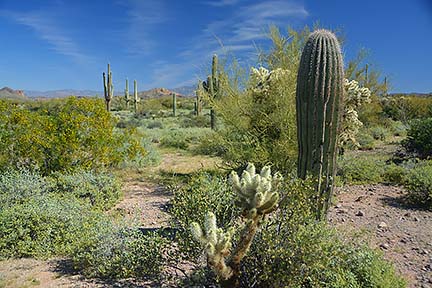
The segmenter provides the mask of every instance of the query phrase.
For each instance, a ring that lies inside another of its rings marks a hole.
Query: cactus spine
[[[136,114],[138,110],[138,106],[139,100],[140,100],[138,96],[137,82],[138,81],[134,80],[134,110]]]
[[[337,143],[337,135],[339,131],[339,123],[341,118],[343,97],[343,61],[340,47],[336,36],[328,30],[317,30],[309,36],[302,54],[298,72],[296,98],[298,146],[298,176],[304,180],[309,173],[317,178],[317,217],[321,219],[325,218],[333,191],[333,185],[336,169]]]
[[[235,171],[231,172],[231,179],[233,186],[233,190],[237,193],[238,199],[235,203],[243,209],[242,217],[244,218],[245,222],[240,234],[240,238],[238,243],[233,251],[231,251],[233,230],[231,227],[226,233],[222,229],[217,227],[215,215],[211,212],[207,213],[203,230],[197,222],[191,223],[191,232],[193,237],[205,247],[209,264],[221,280],[222,287],[239,287],[240,263],[248,251],[262,219],[268,214],[276,210],[278,206],[279,196],[278,192],[273,192],[274,184],[278,184],[282,177],[277,173],[272,177],[270,167],[265,166],[258,175],[253,164],[249,164],[242,174],[241,179]]]
[[[129,85],[127,77],[126,79],[125,94],[126,109],[129,110],[130,95],[129,94]]]
[[[104,93],[106,104],[106,108],[109,113],[110,109],[110,104],[113,97],[114,89],[114,87],[112,81],[112,73],[110,69],[110,65],[108,62],[108,70],[106,75],[104,71],[103,74],[103,79],[104,89]]]
[[[177,100],[176,94],[177,93],[172,93],[172,100],[173,112],[173,116],[176,117]]]

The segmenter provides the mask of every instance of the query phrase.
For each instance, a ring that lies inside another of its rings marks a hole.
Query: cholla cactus
[[[277,81],[283,81],[287,75],[289,75],[290,71],[285,69],[280,68],[270,71],[263,67],[256,68],[252,67],[251,70],[251,78],[254,83],[256,83],[253,89],[253,93],[261,93],[266,95],[271,92],[271,88],[277,86]]]
[[[345,105],[342,123],[342,127],[341,132],[339,136],[339,143],[341,147],[351,142],[353,144],[358,147],[360,146],[355,137],[359,129],[364,124],[358,119],[358,115],[357,111],[358,107],[365,103],[369,103],[370,101],[371,92],[368,88],[360,87],[358,82],[354,80],[350,81],[348,79],[344,79],[345,97]]]
[[[275,174],[275,176],[271,176],[271,171],[269,166],[263,167],[260,174],[257,174],[254,165],[250,163],[243,172],[240,179],[237,173],[233,171],[231,174],[231,178],[233,185],[234,191],[236,191],[238,196],[238,205],[243,208],[246,214],[245,215],[248,219],[252,219],[259,215],[264,215],[270,213],[276,209],[279,198],[279,194],[276,192],[271,192],[273,181],[279,181],[281,177],[279,174]]]
[[[235,230],[231,228],[226,232],[216,226],[216,216],[212,212],[207,213],[203,230],[197,222],[191,223],[191,232],[194,238],[201,243],[202,246],[206,248],[208,263],[218,276],[221,281],[222,287],[239,287],[240,263],[247,252],[257,231],[260,221],[263,217],[276,209],[279,201],[279,193],[271,191],[275,184],[277,184],[283,178],[277,173],[272,177],[270,167],[265,166],[258,175],[253,164],[248,164],[247,168],[242,172],[241,178],[233,170],[231,177],[233,188],[237,193],[239,199],[236,203],[244,209],[242,216],[247,220],[240,233],[240,238],[235,250],[231,251],[232,245],[232,236]]]
[[[209,262],[211,266],[218,267],[215,271],[221,279],[226,279],[232,276],[232,268],[226,265],[225,259],[230,253],[232,245],[232,235],[234,231],[231,229],[225,233],[222,228],[217,228],[216,221],[216,217],[213,212],[208,212],[205,219],[204,232],[197,222],[192,223],[191,228],[192,236],[205,247]]]

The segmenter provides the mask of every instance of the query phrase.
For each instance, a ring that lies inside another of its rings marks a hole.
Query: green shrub
[[[37,173],[26,170],[21,171],[15,170],[10,170],[0,174],[0,210],[10,207],[16,204],[20,204],[32,197],[38,196],[51,192],[51,187],[50,182]]]
[[[254,242],[253,253],[245,264],[245,273],[243,283],[256,283],[258,287],[285,287],[287,282],[292,287],[406,287],[405,281],[395,273],[394,267],[382,259],[381,255],[365,246],[360,246],[345,242],[338,236],[338,232],[321,223],[300,224],[294,229],[284,224],[283,220],[276,218],[268,224],[268,229],[262,231],[259,238]]]
[[[272,216],[265,219],[256,235],[249,252],[242,263],[241,287],[405,287],[405,282],[401,277],[397,276],[392,265],[384,261],[380,254],[366,247],[344,241],[338,232],[320,222],[316,222],[316,204],[313,196],[315,184],[311,179],[305,180],[300,180],[289,174],[280,188],[281,198],[280,207]],[[200,268],[193,272],[182,284],[189,287],[212,287],[217,285],[214,275],[208,270]],[[190,200],[177,208],[185,210],[184,217],[186,223],[188,213],[199,221],[199,217],[195,217],[193,210],[195,201],[190,195]],[[223,186],[219,180],[210,185],[213,190]],[[228,201],[229,197],[220,195],[214,200]],[[194,209],[200,213],[212,208],[206,207]]]
[[[382,181],[382,176],[384,172],[385,167],[385,163],[382,159],[359,157],[346,157],[339,162],[338,169],[338,175],[340,175],[342,179],[345,183],[354,184],[369,184],[378,183]]]
[[[78,169],[95,169],[118,164],[126,159],[132,159],[138,155],[144,155],[145,151],[139,144],[134,130],[128,129],[124,131],[114,131],[114,118],[106,111],[102,100],[86,98],[79,99],[72,97],[60,102],[48,103],[33,111],[24,106],[19,106],[0,100],[0,169],[6,170],[10,168],[22,167],[37,167],[45,175],[55,171],[66,171]]]
[[[406,178],[405,185],[408,191],[408,199],[412,204],[421,205],[426,207],[432,210],[432,161],[428,161],[426,162],[421,162],[412,169],[408,170]]]
[[[372,137],[376,140],[378,140],[385,141],[390,135],[389,131],[384,127],[380,126],[373,126],[368,129]]]
[[[210,118],[206,116],[201,115],[199,116],[195,116],[184,118],[180,124],[180,127],[184,128],[197,127],[201,128],[210,127]]]
[[[174,189],[174,196],[172,202],[172,207],[170,211],[175,222],[175,225],[180,227],[182,232],[180,235],[179,245],[182,252],[186,254],[189,260],[196,259],[201,251],[200,244],[193,240],[190,234],[189,227],[192,222],[196,222],[202,224],[203,219],[208,211],[213,211],[217,218],[219,227],[227,228],[239,212],[234,205],[234,193],[231,186],[225,178],[217,175],[213,175],[207,172],[201,172],[191,176],[187,181],[187,183]]]
[[[410,127],[407,133],[407,138],[401,143],[408,151],[416,152],[420,158],[426,158],[432,156],[432,118],[426,118],[428,119],[415,120],[410,123]]]
[[[158,121],[153,121],[147,124],[147,126],[148,129],[162,129],[163,127],[163,126],[162,122]]]
[[[112,224],[104,227],[100,227],[91,234],[86,237],[84,241],[80,241],[72,253],[72,260],[76,269],[80,270],[88,277],[95,277],[113,279],[118,279],[134,277],[153,277],[153,279],[158,276],[164,266],[163,251],[168,245],[167,240],[156,234],[149,234],[145,235],[137,229],[132,230],[122,226],[113,226]]]
[[[98,222],[101,216],[82,203],[72,198],[59,197],[50,195],[44,195],[46,196],[34,197],[25,202],[0,210],[0,258],[21,257],[29,257],[44,258],[61,255],[67,255],[73,245],[83,234],[88,229]]]
[[[164,130],[158,135],[153,135],[159,138],[161,146],[188,150],[189,144],[194,144],[198,143],[210,133],[211,133],[211,130],[206,128],[175,128],[168,130]],[[147,134],[151,135],[150,133]]]
[[[56,173],[51,176],[55,179],[55,183],[54,192],[63,195],[71,195],[77,198],[85,201],[95,208],[106,210],[112,207],[119,199],[121,195],[121,185],[114,176],[106,173],[98,173],[90,171],[77,171],[72,174],[66,174]]]
[[[396,184],[404,184],[406,177],[407,171],[404,167],[396,165],[397,164],[392,163],[392,164],[386,166],[384,170],[385,170],[382,176],[384,181],[389,183]]]
[[[390,127],[389,127],[392,132],[394,136],[406,136],[408,127],[400,121],[391,121],[391,123]]]
[[[359,133],[356,138],[360,146],[359,148],[362,150],[371,150],[375,148],[376,146],[376,140],[368,133],[364,131],[363,131]]]

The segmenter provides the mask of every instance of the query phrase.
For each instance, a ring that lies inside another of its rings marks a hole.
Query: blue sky
[[[384,75],[388,75],[394,92],[432,92],[432,0],[359,0],[355,1],[339,0],[255,0],[127,0],[123,1],[95,0],[58,0],[48,1],[0,0],[0,87],[7,86],[16,89],[34,90],[79,89],[102,90],[102,72],[106,70],[106,63],[111,62],[116,91],[124,90],[124,78],[137,79],[140,90],[156,87],[172,88],[196,83],[197,79],[203,78],[212,54],[228,50],[251,65],[255,64],[256,46],[265,46],[267,42],[265,32],[270,24],[276,24],[284,30],[289,26],[298,29],[318,21],[323,28],[342,29],[346,38],[344,49],[345,57],[348,61],[363,47],[370,51],[370,60]]]

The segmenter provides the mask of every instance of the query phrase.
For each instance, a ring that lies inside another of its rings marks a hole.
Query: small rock
[[[366,213],[362,210],[360,210],[354,215],[359,216],[364,216],[365,214]]]
[[[354,201],[356,202],[360,202],[364,197],[365,196],[360,196]]]
[[[378,224],[378,228],[383,229],[383,228],[387,228],[388,226],[385,222],[381,222]]]
[[[380,243],[380,247],[383,249],[387,250],[389,247],[390,246],[386,243],[382,243],[381,245]]]
[[[417,217],[414,217],[414,221],[419,222],[421,220]]]
[[[342,207],[342,206],[339,202],[335,207],[338,209]]]
[[[409,217],[412,215],[410,214],[412,213],[408,212],[404,214],[404,216]]]
[[[344,214],[348,212],[344,209],[339,209],[339,211],[338,209],[336,213],[340,214]]]

